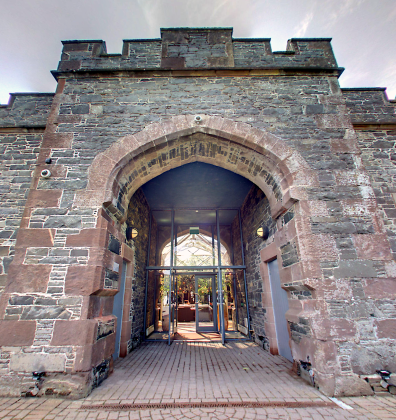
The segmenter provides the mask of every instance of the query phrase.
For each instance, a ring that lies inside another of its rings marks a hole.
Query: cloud
[[[326,13],[322,13],[326,16],[326,21],[325,26],[327,29],[331,28],[339,21],[343,19],[349,15],[353,14],[368,0],[344,0],[340,2],[337,2],[333,0],[326,0],[322,2],[321,1],[320,6],[323,10],[327,9]]]
[[[310,13],[307,13],[302,21],[299,25],[294,28],[295,33],[295,37],[304,37],[305,33],[306,34],[308,27],[312,20],[313,20],[314,14],[313,12],[308,12]]]
[[[380,73],[376,83],[383,87],[387,87],[387,94],[390,100],[396,98],[396,58],[391,58],[385,67]]]

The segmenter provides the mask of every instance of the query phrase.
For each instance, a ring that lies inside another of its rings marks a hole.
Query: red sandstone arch
[[[276,217],[296,201],[304,197],[304,187],[318,185],[315,175],[306,162],[297,151],[290,147],[281,139],[267,132],[254,128],[248,124],[234,121],[216,116],[201,115],[201,122],[196,122],[193,115],[180,115],[160,123],[152,123],[138,133],[121,138],[102,153],[98,154],[89,169],[88,182],[87,188],[77,193],[75,203],[79,206],[106,206],[122,222],[125,216],[117,211],[117,198],[119,193],[127,184],[131,174],[134,169],[133,162],[145,153],[149,155],[153,151],[179,138],[197,133],[208,134],[227,141],[237,146],[242,150],[251,151],[263,160],[269,173],[275,176],[281,191],[281,197],[276,198],[272,186],[258,177],[247,172],[243,165],[235,165],[231,170],[249,179],[262,189],[270,203],[272,216]],[[179,161],[175,164],[143,177],[125,195],[124,199],[127,208],[127,202],[135,191],[142,185],[165,171],[192,161],[209,162],[204,156],[195,156],[192,160],[185,162]],[[224,163],[216,160],[209,163],[229,169]]]

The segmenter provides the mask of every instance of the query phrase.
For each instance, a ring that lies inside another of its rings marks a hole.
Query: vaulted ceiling
[[[215,208],[240,208],[253,183],[247,179],[225,169],[201,162],[194,162],[168,171],[144,184],[142,188],[151,209],[190,208],[194,211],[176,211],[175,220],[178,224],[184,223],[188,224],[197,223],[215,223]],[[222,211],[220,219],[223,223],[230,223],[236,212]],[[156,212],[155,216],[158,222],[169,223],[169,212]]]

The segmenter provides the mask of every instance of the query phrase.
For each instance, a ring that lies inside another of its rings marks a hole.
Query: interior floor
[[[195,322],[178,322],[177,329],[173,341],[199,341],[214,342],[221,341],[221,337],[219,333],[215,332],[196,332],[196,326]],[[154,332],[147,337],[147,340],[168,340],[168,332]],[[238,339],[242,340],[248,338],[237,331],[225,331],[226,339],[232,339],[230,340]]]

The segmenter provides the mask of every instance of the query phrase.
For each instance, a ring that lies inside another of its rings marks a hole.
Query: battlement
[[[32,128],[45,127],[54,95],[54,93],[10,93],[10,99],[7,105],[0,105],[0,128],[8,127],[23,128],[27,127]]]
[[[365,125],[370,124],[396,124],[396,100],[390,101],[389,100],[386,94],[386,88],[378,87],[373,88],[343,88],[342,90],[352,121],[354,125],[363,124]]]
[[[56,75],[61,72],[79,71],[118,70],[136,70],[231,69],[308,69],[339,70],[331,45],[331,38],[291,38],[287,43],[286,51],[272,52],[270,38],[252,39],[232,38],[232,28],[161,28],[161,39],[123,40],[122,54],[107,54],[106,43],[100,40],[63,41],[63,50]]]

